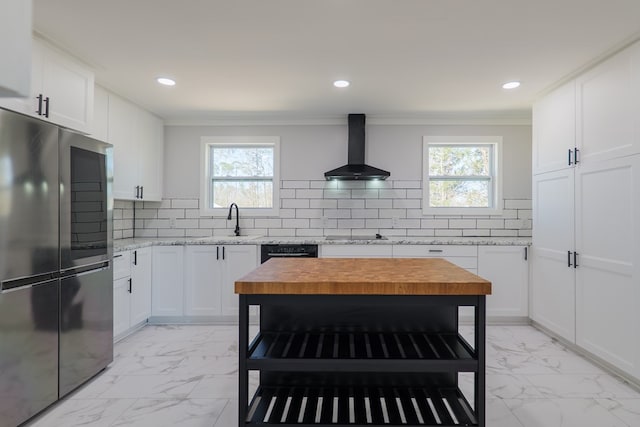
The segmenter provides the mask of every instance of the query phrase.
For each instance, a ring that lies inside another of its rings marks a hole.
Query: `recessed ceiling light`
[[[158,83],[166,86],[173,86],[176,84],[175,80],[168,78],[164,77],[160,77],[155,80],[158,82]]]
[[[513,81],[505,83],[501,86],[505,89],[514,89],[520,86],[522,84],[518,81]]]
[[[333,82],[333,85],[338,88],[345,88],[349,86],[350,84],[350,82],[345,80],[337,80]]]

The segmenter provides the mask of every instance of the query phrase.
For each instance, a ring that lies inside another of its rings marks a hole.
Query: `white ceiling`
[[[506,115],[527,117],[534,98],[574,72],[640,36],[640,0],[110,0],[34,0],[34,30],[95,67],[96,81],[174,123],[244,117],[334,117],[356,112],[381,117],[445,117],[459,115]],[[160,87],[153,79],[164,74],[178,80],[174,88]],[[519,79],[523,86],[511,92],[501,88],[502,82]],[[332,87],[334,79],[347,79],[353,83],[347,90]]]

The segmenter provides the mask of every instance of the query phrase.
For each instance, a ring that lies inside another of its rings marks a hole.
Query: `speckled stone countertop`
[[[130,250],[156,245],[161,246],[184,245],[222,245],[245,244],[257,245],[268,244],[307,244],[330,245],[351,245],[356,244],[363,245],[390,245],[477,245],[508,246],[526,246],[531,245],[531,238],[525,237],[429,237],[389,236],[387,240],[372,239],[368,240],[327,240],[323,237],[281,237],[251,236],[229,237],[222,236],[218,237],[192,238],[140,238],[115,240],[113,244],[115,252]]]

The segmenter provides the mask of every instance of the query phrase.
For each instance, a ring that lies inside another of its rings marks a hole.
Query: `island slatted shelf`
[[[239,426],[277,425],[282,426],[485,426],[485,296],[491,292],[491,283],[442,259],[285,259],[270,260],[236,282],[236,293],[240,294]],[[475,315],[473,344],[468,343],[458,332],[458,310],[459,306],[474,306]],[[260,325],[258,335],[249,344],[249,307],[253,305],[260,306]],[[471,404],[457,383],[460,371],[474,375],[473,399]],[[249,400],[249,371],[259,371],[259,386]]]

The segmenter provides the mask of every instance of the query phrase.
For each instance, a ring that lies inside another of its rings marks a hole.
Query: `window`
[[[481,215],[500,214],[502,197],[500,174],[501,167],[501,148],[502,138],[493,136],[475,137],[454,137],[448,136],[440,137],[424,136],[423,142],[423,214]]]
[[[279,186],[279,137],[202,137],[201,165],[203,170],[201,189],[201,214],[206,215],[227,215],[230,204],[235,203],[247,214],[253,216],[274,216],[278,214],[279,200],[278,194]]]

